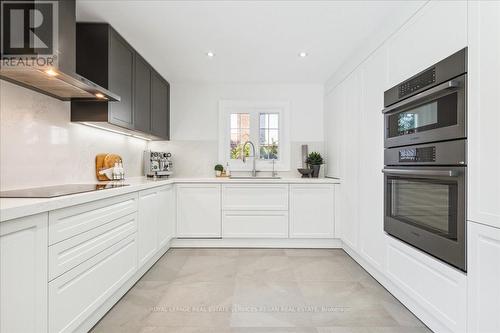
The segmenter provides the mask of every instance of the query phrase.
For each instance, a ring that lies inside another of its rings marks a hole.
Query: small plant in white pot
[[[216,164],[214,168],[215,172],[215,176],[217,177],[220,177],[221,176],[224,169],[222,165],[221,164],[217,164],[217,166]]]
[[[308,156],[306,162],[313,171],[312,172],[312,177],[314,178],[318,178],[320,171],[321,166],[323,163],[323,159],[321,155],[317,152],[311,152]]]

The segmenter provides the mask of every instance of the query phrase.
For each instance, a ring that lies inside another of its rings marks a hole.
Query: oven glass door
[[[404,223],[409,224],[445,238],[456,240],[457,236],[458,189],[457,181],[448,181],[442,180],[401,178],[388,176],[387,179],[389,191],[388,212],[390,217]]]
[[[450,126],[457,125],[457,107],[458,93],[454,92],[427,102],[420,105],[414,106],[388,116],[388,137],[391,138],[410,134],[417,133]]]
[[[466,254],[465,189],[466,167],[386,167],[384,171],[385,177],[385,207],[384,230],[390,234],[448,263],[465,271]]]
[[[462,76],[449,81],[388,107],[383,111],[385,115],[385,147],[393,147],[448,140],[466,138],[466,74]]]

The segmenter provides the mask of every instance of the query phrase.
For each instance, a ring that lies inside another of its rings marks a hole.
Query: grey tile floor
[[[146,333],[168,332],[247,333],[307,332],[322,333],[420,333],[431,331],[342,250],[301,249],[170,249],[105,316],[93,329],[93,333],[135,332]]]

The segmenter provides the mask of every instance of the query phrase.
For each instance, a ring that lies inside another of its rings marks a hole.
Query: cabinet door
[[[320,184],[316,185],[308,184],[306,185],[290,185],[290,238],[334,238],[334,185],[326,185]]]
[[[470,18],[469,23],[469,67],[468,76],[469,80],[468,135],[468,174],[469,178],[468,199],[468,220],[486,224],[500,228],[500,177],[498,177],[498,168],[500,164],[500,133],[498,129],[500,122],[500,100],[498,96],[500,91],[500,1],[469,1],[469,7]]]
[[[110,30],[109,43],[109,89],[121,97],[120,102],[109,102],[109,121],[116,125],[133,129],[133,87],[134,51],[114,30]]]
[[[500,301],[500,229],[495,228],[471,222],[468,225],[468,328],[468,332],[500,332],[499,299]]]
[[[155,72],[151,72],[151,133],[161,138],[168,140],[169,138],[169,116],[170,118],[169,109],[169,86],[167,82],[161,78],[159,74]]]
[[[47,263],[48,241],[47,233],[48,225],[48,214],[41,214],[0,223],[0,332],[22,333],[27,332],[47,332],[47,286],[48,280]]]
[[[88,332],[83,326],[90,316],[97,310],[132,277],[137,270],[137,243],[135,233],[118,242],[64,274],[53,280],[48,284],[49,306],[49,332],[67,333],[65,332]],[[24,332],[38,332],[34,330]],[[47,289],[47,283],[44,288]]]
[[[288,211],[223,211],[223,237],[232,238],[288,238]]]
[[[134,74],[134,107],[133,111],[134,117],[134,128],[143,132],[149,133],[151,129],[151,72],[150,67],[143,58],[136,53],[135,55]]]
[[[221,190],[219,184],[177,184],[177,199],[176,203],[177,207],[177,237],[182,238],[221,238]]]
[[[338,187],[339,230],[340,237],[352,250],[358,250],[359,228],[359,156],[358,149],[353,147],[360,147],[359,140],[360,142],[359,130],[361,106],[360,101],[360,88],[362,85],[362,73],[359,69],[354,72],[342,84],[342,93],[344,100],[338,112],[341,112],[342,134],[342,145],[340,153],[340,177],[343,181]]]
[[[158,247],[157,230],[159,207],[158,193],[156,189],[151,189],[149,190],[141,191],[139,194],[138,227],[138,253],[139,267],[146,263],[155,253]]]
[[[175,237],[175,194],[173,185],[169,185],[160,189],[158,193],[158,236],[158,240],[159,248],[164,247],[171,239]]]

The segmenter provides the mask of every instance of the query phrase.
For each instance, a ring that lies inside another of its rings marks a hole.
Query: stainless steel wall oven
[[[384,167],[383,171],[385,180],[384,197],[385,206],[384,229],[387,233],[466,272],[466,194],[467,168],[466,135],[467,49],[463,49],[413,77],[385,92],[384,99],[385,136]]]

